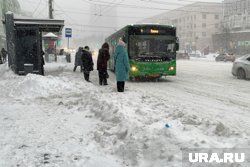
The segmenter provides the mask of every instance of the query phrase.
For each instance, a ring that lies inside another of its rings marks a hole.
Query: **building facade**
[[[210,47],[210,50],[213,50],[212,35],[220,31],[220,25],[222,17],[222,3],[216,3],[198,2],[164,13],[142,21],[140,22],[149,23],[156,23],[163,24],[172,25],[176,26],[177,30],[177,36],[179,37],[180,45],[180,50],[186,50],[191,51],[198,50],[202,51],[206,48]]]
[[[250,0],[224,0],[223,3],[223,23],[224,27],[234,31],[237,31],[246,29],[250,29]]]
[[[6,37],[5,32],[5,30],[4,25],[3,25],[1,20],[5,19],[4,18],[4,14],[8,11],[11,11],[15,13],[19,13],[21,12],[20,9],[20,5],[17,0],[0,0],[0,48],[5,47],[6,47],[6,42],[5,42],[6,40],[5,35]]]
[[[5,42],[4,43],[5,39],[4,27],[1,20],[3,19],[3,11],[2,13],[3,7],[3,0],[0,0],[0,49],[6,45],[4,44]]]
[[[231,52],[235,54],[240,55],[249,54],[250,52],[250,0],[224,0],[223,3],[223,17],[222,28],[221,32],[214,35],[213,37],[214,47],[225,52]]]

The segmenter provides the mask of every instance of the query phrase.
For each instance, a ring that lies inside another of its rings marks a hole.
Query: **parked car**
[[[241,57],[235,60],[235,61],[232,68],[232,74],[238,78],[239,79],[250,79],[250,55],[246,55],[246,56]]]
[[[193,51],[188,55],[191,57],[202,57],[202,53],[198,50],[194,51]]]
[[[190,57],[188,53],[184,52],[178,51],[176,57],[178,59],[190,59]]]
[[[222,53],[224,54],[219,54],[215,59],[215,61],[222,61],[226,62],[229,61],[234,62],[235,61],[235,57],[234,54]]]

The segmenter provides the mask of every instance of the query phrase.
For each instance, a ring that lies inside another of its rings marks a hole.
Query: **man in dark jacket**
[[[97,69],[99,72],[99,84],[102,85],[108,85],[107,82],[107,75],[108,77],[107,68],[107,63],[110,58],[109,50],[109,46],[108,43],[104,43],[102,46],[102,47],[99,51],[97,62]]]
[[[81,72],[83,72],[82,61],[82,59],[83,47],[79,47],[78,50],[75,55],[75,65],[73,70],[75,73],[77,66],[80,66],[81,70]]]
[[[93,71],[93,66],[94,66],[91,52],[89,51],[89,47],[87,46],[85,46],[82,53],[82,58],[83,66],[84,70],[83,68],[84,77],[86,81],[90,82],[89,79],[90,71]]]

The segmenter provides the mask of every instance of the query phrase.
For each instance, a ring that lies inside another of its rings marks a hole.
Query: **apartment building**
[[[156,23],[163,24],[172,25],[176,26],[177,30],[177,34],[179,38],[180,44],[180,50],[198,50],[203,51],[203,49],[209,47],[213,51],[212,36],[215,33],[220,32],[220,25],[222,17],[222,3],[197,2],[183,7],[172,10],[142,21],[140,22],[149,23]]]
[[[224,0],[223,3],[223,21],[224,27],[225,27],[231,30],[235,31],[239,30],[250,29],[250,0]]]
[[[223,15],[222,30],[221,32],[214,35],[213,38],[214,48],[225,51],[226,52],[231,52],[235,54],[241,55],[248,54],[250,53],[250,0],[224,0],[223,3]]]

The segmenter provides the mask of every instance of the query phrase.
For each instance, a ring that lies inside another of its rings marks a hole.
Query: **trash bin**
[[[24,68],[25,74],[32,73],[33,73],[33,66],[35,65],[31,64],[24,64]]]

